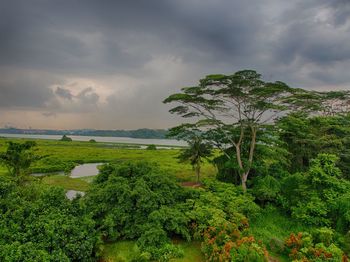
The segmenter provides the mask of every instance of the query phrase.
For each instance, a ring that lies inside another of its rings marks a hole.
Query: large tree
[[[289,99],[293,94],[300,92],[296,89],[292,89],[282,82],[266,82],[262,80],[261,75],[254,71],[250,70],[243,70],[230,75],[209,75],[199,81],[197,86],[183,88],[181,93],[174,94],[165,99],[163,103],[179,103],[169,112],[178,114],[185,118],[191,118],[193,122],[182,125],[183,129],[199,129],[206,137],[210,141],[217,147],[227,156],[228,160],[236,162],[238,171],[240,175],[243,190],[246,190],[246,183],[254,160],[254,156],[257,140],[257,132],[263,129],[265,124],[271,123],[282,112],[288,110],[295,100]],[[235,154],[228,154],[226,149],[232,147],[234,150]],[[293,104],[294,107],[298,107],[298,104]]]

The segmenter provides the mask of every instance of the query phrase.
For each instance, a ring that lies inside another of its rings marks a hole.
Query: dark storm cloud
[[[146,119],[149,114],[155,122],[158,116],[167,126],[166,109],[161,103],[164,97],[184,86],[196,83],[199,78],[210,73],[229,73],[246,68],[259,70],[269,80],[282,80],[293,86],[312,88],[331,86],[335,88],[350,88],[350,74],[346,73],[350,65],[350,4],[349,0],[297,0],[291,1],[269,0],[158,0],[100,1],[94,0],[52,1],[38,0],[13,0],[0,2],[0,76],[7,76],[0,78],[0,108],[29,107],[44,110],[49,113],[72,112],[78,113],[100,109],[106,113],[104,122],[110,122],[117,110],[121,118],[131,116],[134,123]],[[27,80],[22,72],[35,72],[40,76],[43,72],[46,77]],[[69,85],[70,80],[79,82],[87,79],[100,84],[78,83],[79,89]],[[13,72],[8,76],[5,72]]]

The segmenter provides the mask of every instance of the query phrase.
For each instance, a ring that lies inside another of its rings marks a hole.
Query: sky
[[[282,81],[293,87],[320,90],[350,89],[350,0],[183,0],[0,0],[0,127],[55,129],[77,129],[81,128],[102,129],[168,128],[180,123],[182,119],[169,113],[170,105],[165,105],[161,102],[170,94],[178,92],[182,87],[196,85],[201,78],[214,73],[231,74],[242,69],[251,69],[261,73],[266,81]]]

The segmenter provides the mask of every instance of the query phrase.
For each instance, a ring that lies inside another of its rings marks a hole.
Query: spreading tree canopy
[[[209,141],[210,141],[226,155],[228,159],[236,162],[239,172],[243,189],[246,190],[246,182],[254,160],[254,156],[257,140],[257,131],[263,129],[265,125],[272,122],[281,112],[286,111],[291,108],[301,106],[294,100],[290,98],[302,92],[300,90],[291,88],[284,83],[279,81],[273,82],[266,82],[262,80],[261,75],[254,71],[250,70],[243,70],[230,75],[209,75],[199,81],[197,86],[183,88],[181,93],[174,94],[165,99],[163,103],[170,103],[174,102],[180,104],[170,110],[170,112],[180,115],[185,118],[195,119],[190,123],[184,124],[174,129],[180,133],[191,129],[200,130],[201,134]],[[230,147],[234,148],[235,155],[228,154],[226,149]],[[244,151],[243,144],[249,144],[248,149]]]

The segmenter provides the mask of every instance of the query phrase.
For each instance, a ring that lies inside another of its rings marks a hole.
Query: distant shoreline
[[[158,146],[175,147],[183,147],[188,145],[185,141],[180,141],[172,139],[143,138],[119,137],[94,136],[89,136],[71,135],[67,134],[73,141],[86,142],[93,138],[96,142],[113,143],[129,144],[142,145],[148,145],[153,144]],[[62,135],[56,135],[34,134],[9,134],[0,132],[0,137],[7,138],[39,139],[54,140],[60,140],[62,137]]]
[[[103,130],[85,129],[63,130],[34,129],[5,128],[0,128],[0,134],[12,134],[35,135],[62,135],[60,136],[67,135],[85,136],[108,137],[123,137],[145,139],[167,139],[166,135],[168,132],[168,130],[162,129],[149,129],[145,128],[132,130]]]

